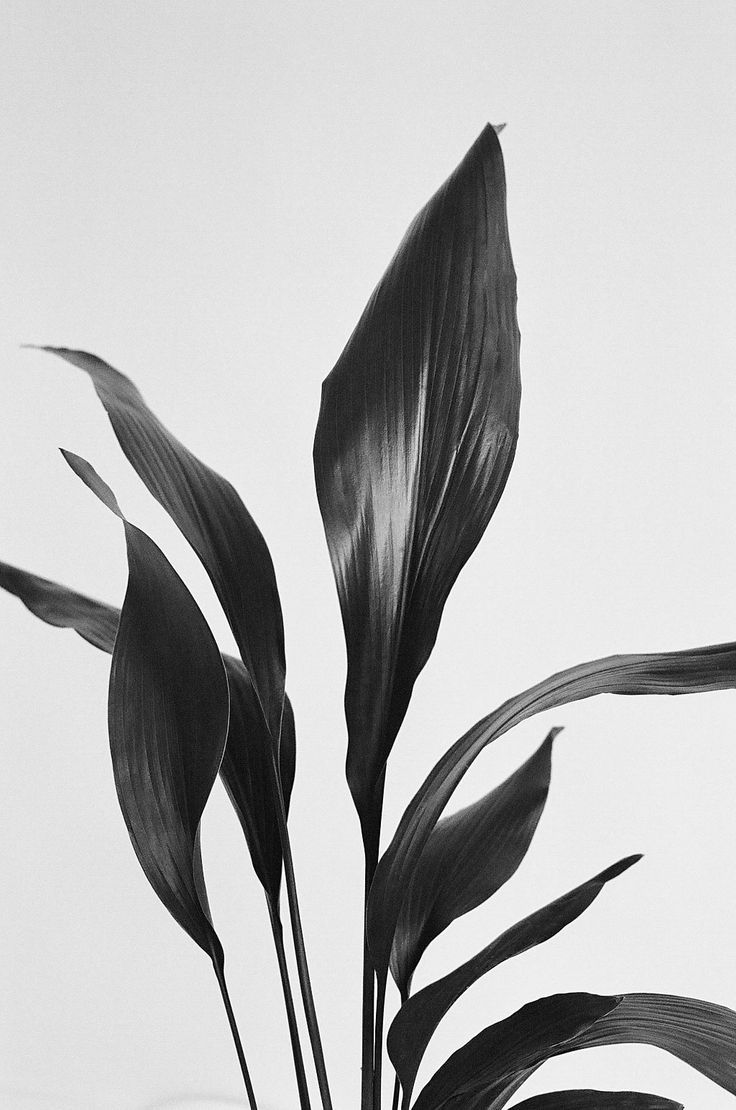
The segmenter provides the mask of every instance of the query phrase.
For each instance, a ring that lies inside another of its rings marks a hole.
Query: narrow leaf
[[[230,693],[230,715],[226,747],[220,773],[244,832],[255,871],[275,908],[280,890],[282,850],[274,807],[271,741],[249,677],[241,661],[229,655],[223,655]],[[86,640],[107,653],[112,654],[120,618],[120,609],[97,601],[57,583],[4,563],[0,563],[0,586],[16,596],[39,618],[56,627],[72,628]],[[294,778],[295,743],[294,719],[290,701],[286,695],[279,758],[282,788],[287,811]]]
[[[420,1063],[430,1039],[445,1014],[470,986],[487,972],[507,960],[550,939],[584,912],[608,882],[621,874],[642,857],[636,855],[625,858],[559,898],[516,923],[470,959],[447,975],[419,991],[402,1005],[389,1030],[387,1041],[388,1052],[407,1098],[411,1093]]]
[[[684,1110],[683,1104],[655,1095],[637,1092],[620,1092],[589,1090],[567,1090],[538,1095],[516,1104],[517,1110]]]
[[[540,712],[602,693],[633,694],[680,694],[729,689],[736,685],[736,643],[718,645],[668,653],[612,656],[581,664],[556,674],[509,700],[475,725],[450,748],[431,771],[405,811],[393,839],[379,863],[370,893],[367,921],[367,933],[376,971],[384,975],[388,967],[395,929],[405,894],[427,840],[457,785],[478,754],[489,744],[520,722]]]
[[[183,582],[151,539],[124,519],[110,490],[85,460],[65,452],[65,458],[80,477],[123,522],[127,546],[129,579],[113,653],[109,693],[108,720],[114,776],[120,805],[138,859],[155,892],[180,925],[221,967],[223,961],[222,950],[212,924],[203,880],[199,842],[199,823],[224,753],[228,723],[228,687],[220,653],[205,620]]]
[[[522,1074],[535,1068],[577,1035],[581,1035],[597,1021],[618,1005],[621,996],[606,997],[587,994],[561,994],[537,1000],[525,1006],[509,1017],[486,1028],[450,1056],[423,1088],[413,1106],[413,1110],[436,1110],[451,1105],[488,1105]]]
[[[371,842],[377,837],[384,765],[406,711],[414,682],[430,655],[450,588],[480,539],[496,507],[511,468],[517,436],[520,393],[515,278],[507,231],[503,159],[495,131],[488,125],[449,178],[414,219],[324,386],[314,448],[317,490],[341,606],[348,656],[345,702],[349,737],[346,775],[365,833]]]
[[[563,1051],[625,1043],[647,1044],[671,1053],[732,1094],[736,1094],[736,1012],[719,1005],[695,999],[659,994],[633,993],[624,995],[620,1004],[615,1010],[603,1016],[587,1029],[581,1031],[565,1046]]]
[[[284,693],[285,660],[281,609],[271,557],[262,535],[232,485],[194,456],[164,426],[150,410],[133,382],[93,354],[64,348],[41,347],[89,373],[124,453],[148,489],[174,520],[199,557],[211,579],[232,630],[241,656],[251,677],[270,732],[276,743],[279,735]]]
[[[0,561],[0,586],[20,599],[31,612],[49,625],[62,628],[73,628],[82,638],[105,652],[112,653],[120,615],[119,609],[94,600],[47,579]]]
[[[394,939],[391,961],[392,973],[403,998],[407,996],[413,972],[429,943],[457,918],[480,905],[497,891],[516,871],[529,847],[547,798],[550,780],[552,742],[558,730],[552,730],[543,744],[527,762],[504,782],[474,803],[439,821],[433,830],[421,855],[401,909]]]

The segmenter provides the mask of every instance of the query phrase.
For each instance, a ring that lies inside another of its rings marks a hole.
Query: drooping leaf
[[[489,744],[520,722],[540,712],[602,693],[626,694],[680,694],[729,689],[736,686],[736,643],[728,643],[670,653],[618,655],[584,663],[555,674],[506,702],[475,725],[456,742],[435,765],[405,811],[394,836],[379,863],[370,893],[367,918],[367,933],[375,968],[379,975],[386,975],[396,925],[405,894],[427,840],[457,785],[478,754]]]
[[[264,538],[232,485],[194,456],[164,426],[150,410],[132,381],[93,354],[64,348],[41,347],[88,373],[126,456],[146,486],[173,519],[202,562],[211,579],[255,689],[273,740],[278,741],[284,696],[285,661],[282,616],[272,561]]]
[[[414,219],[331,374],[324,382],[314,450],[317,490],[340,601],[349,657],[345,701],[349,737],[346,775],[367,838],[376,840],[384,766],[408,705],[413,685],[430,654],[450,588],[484,532],[507,481],[517,440],[520,393],[515,278],[508,240],[503,161],[497,136],[492,127],[486,127],[458,167]]]
[[[398,919],[391,959],[391,970],[403,998],[407,997],[412,975],[422,954],[432,940],[457,918],[480,905],[497,891],[516,871],[529,847],[547,798],[550,780],[552,741],[559,730],[554,729],[531,758],[504,782],[474,803],[439,821],[433,830],[420,857]]]
[[[561,1051],[568,1052],[583,1048],[629,1043],[645,1044],[662,1049],[674,1055],[732,1094],[736,1094],[736,1012],[719,1005],[691,998],[649,993],[633,993],[624,995],[618,1007],[598,1020],[586,1030],[581,1030]]]
[[[523,1073],[533,1070],[576,1036],[581,1034],[618,1005],[621,996],[600,996],[580,993],[554,995],[528,1004],[509,1017],[486,1028],[450,1056],[425,1085],[413,1105],[413,1110],[441,1110],[445,1107],[487,1106]]]
[[[458,968],[416,993],[403,1004],[392,1023],[387,1039],[388,1052],[406,1095],[411,1093],[420,1063],[430,1039],[443,1017],[464,992],[484,974],[508,959],[548,940],[577,918],[596,898],[606,883],[621,874],[642,857],[635,855],[621,860],[571,891],[516,923]]]
[[[683,1105],[661,1096],[638,1092],[621,1092],[590,1090],[565,1090],[538,1095],[516,1104],[517,1110],[684,1110]]]
[[[282,851],[274,805],[270,738],[249,677],[241,660],[223,654],[230,695],[230,715],[226,747],[220,773],[244,832],[255,870],[273,904],[277,905],[280,886]],[[0,563],[0,586],[16,596],[39,618],[56,627],[72,628],[86,640],[107,653],[112,653],[120,617],[120,609],[97,601],[57,583],[5,563]],[[294,778],[295,736],[293,711],[286,695],[279,755],[282,789],[287,812]]]
[[[111,491],[86,461],[65,451],[67,462],[83,481],[124,524],[130,575],[113,652],[109,691],[108,722],[115,783],[126,826],[143,871],[162,902],[192,939],[221,967],[223,960],[221,945],[213,928],[203,880],[199,836],[200,819],[221,763],[227,736],[229,707],[227,681],[220,653],[206,622],[189,591],[153,541],[124,518]]]
[[[99,602],[42,577],[30,573],[0,561],[0,586],[20,599],[32,613],[48,624],[62,628],[72,628],[86,641],[106,652],[112,653],[120,615],[119,609]]]

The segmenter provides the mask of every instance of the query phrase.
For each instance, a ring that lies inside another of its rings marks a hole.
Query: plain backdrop
[[[386,833],[442,750],[500,701],[562,667],[612,652],[669,650],[735,639],[736,465],[734,461],[736,240],[736,7],[720,2],[384,2],[4,0],[0,67],[2,243],[0,557],[119,605],[127,579],[122,530],[62,463],[58,445],[85,455],[114,488],[127,515],[156,538],[195,593],[225,649],[232,643],[206,576],[173,527],[135,479],[84,374],[19,344],[46,343],[87,348],[131,375],[154,410],[191,449],[234,482],[266,536],[274,559],[285,617],[289,689],[297,712],[298,772],[291,822],[305,926],[336,1108],[358,1107],[362,860],[357,824],[344,781],[344,649],[339,612],[313,487],[311,448],[321,386],[412,216],[454,167],[486,122],[502,123],[522,335],[523,413],[517,460],[495,519],[449,599],[439,637],[390,762]],[[7,595],[0,596],[0,885],[1,1104],[11,1110],[150,1110],[197,1098],[243,1099],[237,1065],[209,962],[157,902],[138,867],[116,803],[106,736],[108,659],[73,634],[45,627]],[[526,757],[554,723],[566,726],[556,745],[550,799],[528,858],[502,893],[433,943],[416,979],[419,986],[459,963],[513,921],[632,851],[646,856],[558,938],[494,971],[461,1001],[436,1034],[420,1080],[473,1033],[535,997],[561,991],[661,991],[706,998],[736,1008],[734,818],[736,692],[681,698],[596,698],[529,722],[480,758],[452,804],[474,799]],[[262,1110],[297,1106],[264,905],[236,822],[218,785],[204,818],[203,845],[215,922],[226,947],[230,984]],[[548,1063],[518,1096],[568,1086],[648,1089],[709,1110],[732,1107],[733,1097],[656,1049],[611,1047]]]

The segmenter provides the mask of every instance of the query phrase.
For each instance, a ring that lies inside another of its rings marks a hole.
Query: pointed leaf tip
[[[60,452],[71,469],[98,498],[111,511],[122,520],[124,519],[117,500],[110,487],[104,481],[88,461],[76,454],[61,447]]]
[[[349,660],[345,700],[349,736],[347,764],[348,780],[368,844],[375,846],[385,764],[408,706],[414,682],[430,656],[450,589],[484,532],[505,487],[515,452],[520,401],[519,334],[516,319],[516,282],[507,229],[503,159],[494,129],[487,125],[453,173],[414,219],[325,384],[313,451],[317,491],[340,601]]]

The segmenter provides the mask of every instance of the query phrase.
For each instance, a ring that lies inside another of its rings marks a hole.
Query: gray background
[[[509,123],[503,136],[522,335],[524,395],[519,453],[506,493],[485,540],[458,582],[391,763],[386,819],[389,832],[427,769],[463,730],[510,694],[571,663],[618,651],[677,649],[736,637],[734,416],[735,10],[733,3],[456,3],[94,3],[5,0],[0,67],[2,111],[3,400],[0,475],[0,557],[119,604],[127,577],[120,525],[81,487],[54,449],[60,444],[87,456],[114,487],[128,516],[156,537],[190,584],[226,648],[230,640],[204,572],[127,468],[88,381],[71,367],[18,346],[22,341],[83,346],[128,372],[172,431],[237,485],[271,545],[285,610],[290,691],[298,714],[299,762],[292,824],[306,933],[337,1108],[358,1105],[361,862],[357,826],[344,784],[343,639],[309,460],[321,385],[411,217],[455,165],[486,121]],[[138,868],[116,804],[105,737],[108,660],[72,634],[45,628],[6,596],[0,597],[1,954],[3,1106],[144,1109],[187,1095],[241,1098],[237,1067],[208,962],[157,903]],[[677,992],[736,1006],[736,877],[733,866],[736,695],[730,692],[683,699],[595,699],[528,723],[479,760],[456,799],[471,800],[528,754],[553,723],[567,726],[557,743],[550,800],[529,859],[496,900],[457,924],[432,946],[416,983],[446,971],[511,922],[631,851],[647,856],[559,938],[497,970],[465,997],[434,1040],[422,1076],[477,1030],[534,997],[562,990]],[[204,821],[204,851],[215,919],[226,947],[232,991],[262,1108],[296,1106],[265,915],[237,825],[218,786]],[[715,1110],[732,1106],[732,1097],[653,1048],[593,1050],[546,1065],[522,1093],[567,1086],[640,1087]]]

